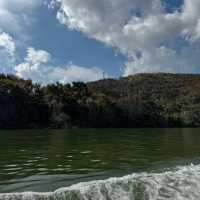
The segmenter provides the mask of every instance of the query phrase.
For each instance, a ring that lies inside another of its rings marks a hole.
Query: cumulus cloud
[[[0,35],[0,63],[1,71],[5,72],[8,67],[12,66],[12,65],[14,62],[15,53],[16,47],[15,42],[12,37],[8,34],[4,32],[1,32]]]
[[[98,80],[103,78],[104,74],[104,73],[101,69],[95,68],[85,68],[80,66],[72,65],[74,64],[69,64],[63,67],[53,65],[52,62],[52,56],[47,51],[41,50],[37,50],[31,47],[27,49],[27,54],[24,60],[24,62],[20,64],[15,67],[16,75],[23,78],[27,79],[31,79],[35,82],[38,82],[42,84],[55,83],[53,82],[69,83],[79,81],[85,82]]]
[[[57,3],[59,8],[57,13],[57,17],[59,21],[70,29],[81,31],[89,37],[100,41],[112,47],[118,48],[122,53],[126,55],[128,60],[125,64],[124,75],[127,75],[140,72],[188,72],[192,73],[199,72],[200,64],[199,50],[200,46],[200,0],[184,0],[180,8],[176,9],[172,12],[167,12],[161,0],[72,0],[52,0]]]
[[[0,48],[7,52],[9,55],[13,56],[15,52],[15,47],[16,49],[15,42],[13,40],[13,38],[8,34],[4,32],[3,31],[0,35]]]

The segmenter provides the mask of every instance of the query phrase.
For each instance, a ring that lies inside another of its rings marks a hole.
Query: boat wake
[[[161,173],[137,173],[123,177],[119,178],[111,178],[106,180],[100,181],[95,181],[84,183],[80,183],[66,188],[62,188],[55,191],[56,192],[40,193],[27,192],[23,193],[16,193],[0,194],[0,200],[166,200],[196,200],[200,199],[200,165],[181,167],[175,170],[165,172]]]

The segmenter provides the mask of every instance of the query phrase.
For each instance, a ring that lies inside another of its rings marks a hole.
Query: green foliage
[[[12,75],[6,75],[0,74],[0,128],[60,128],[83,127],[176,127],[196,127],[200,126],[200,75],[194,75],[157,74],[139,74],[117,80],[111,79],[103,80],[86,84],[80,82],[64,85],[59,83],[48,85],[43,87],[38,84],[33,84],[31,80],[26,80],[20,79]]]

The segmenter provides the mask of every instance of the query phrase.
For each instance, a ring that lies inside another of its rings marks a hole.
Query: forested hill
[[[0,75],[0,128],[60,128],[83,127],[99,128],[116,127],[194,127],[200,126],[200,75],[163,74],[138,74],[117,80],[109,79],[99,81],[86,84],[82,83],[76,83],[63,85],[58,83],[49,85],[43,87],[37,84],[33,84],[31,80],[23,80],[11,75]]]

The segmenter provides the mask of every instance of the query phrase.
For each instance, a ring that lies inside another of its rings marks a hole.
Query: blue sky
[[[13,73],[25,79],[30,78],[34,81],[45,84],[51,82],[91,81],[101,79],[105,73],[107,77],[113,77],[126,76],[137,73],[144,72],[199,73],[199,56],[200,48],[199,44],[200,38],[200,15],[198,11],[200,4],[198,0],[108,0],[107,2],[102,0],[78,0],[74,1],[66,0],[34,0],[30,3],[25,0],[3,0],[0,3],[0,54],[1,58],[0,65],[0,72],[7,73]],[[53,8],[49,8],[51,4]]]
[[[104,71],[113,76],[120,76],[122,73],[120,69],[124,62],[126,58],[116,49],[108,47],[103,43],[97,41],[93,39],[89,39],[86,35],[78,31],[70,30],[60,23],[56,18],[56,11],[47,9],[44,5],[37,9],[37,16],[39,19],[35,25],[32,30],[33,36],[30,43],[30,46],[33,46],[38,49],[44,49],[51,53],[56,58],[55,61],[58,64],[63,65],[67,63],[72,62],[77,65],[88,67],[92,67],[97,66],[103,69]]]
[[[166,11],[172,13],[170,12],[174,12],[174,10],[179,9],[180,9],[180,8],[183,4],[183,0],[164,0],[162,1],[165,6]]]

